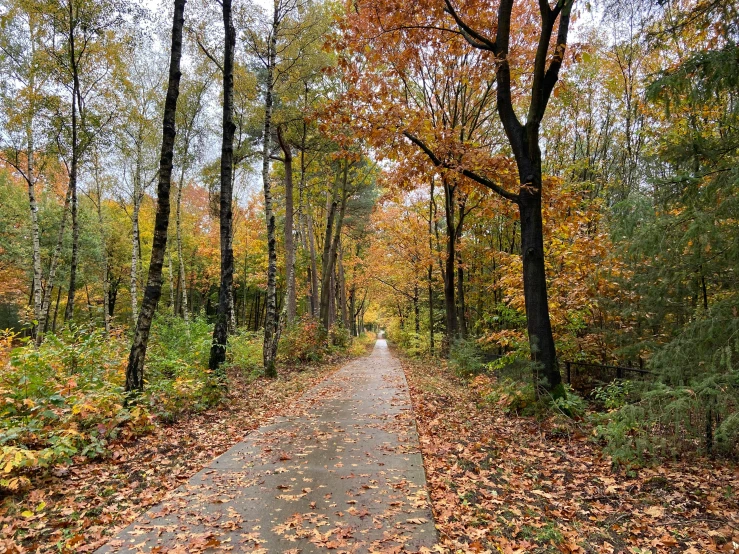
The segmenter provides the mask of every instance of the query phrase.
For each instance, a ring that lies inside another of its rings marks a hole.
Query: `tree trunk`
[[[57,240],[50,261],[42,305],[42,312],[46,314],[43,328],[45,333],[48,326],[48,316],[50,311],[51,299],[51,292],[54,285],[54,280],[58,262],[61,252],[63,246],[67,212],[68,212],[71,201],[71,188],[68,187],[65,198],[60,225],[57,236]],[[58,295],[54,317],[54,324],[51,330],[55,331],[56,327],[56,318],[61,290],[61,286],[58,289]],[[35,344],[40,345],[42,340],[42,336],[37,335]]]
[[[102,187],[99,176],[99,161],[96,157],[95,168],[95,179],[97,202],[97,212],[100,236],[102,248],[103,258],[102,279],[103,277],[103,304],[104,326],[106,334],[110,334],[111,328],[110,297],[110,288],[109,265],[107,246],[106,226],[103,215],[102,201]]]
[[[34,158],[34,144],[32,127],[34,119],[30,120],[27,132],[27,140],[28,146],[26,176],[28,188],[29,205],[31,217],[31,228],[33,271],[33,302],[35,322],[33,329],[35,343],[40,345],[43,334],[45,313],[43,309],[41,253],[40,244],[40,234],[38,216],[38,206],[35,195]]]
[[[176,204],[176,237],[177,251],[181,297],[181,312],[184,319],[185,323],[189,323],[188,302],[186,280],[186,274],[182,244],[182,231],[181,210],[182,192],[184,184],[184,162],[177,191]]]
[[[354,337],[358,336],[357,332],[356,317],[356,288],[353,283],[349,296],[349,306],[350,324],[350,328],[351,336]]]
[[[413,299],[415,331],[416,336],[414,340],[418,341],[420,337],[420,320],[419,297],[419,290],[417,282],[414,286],[414,292]]]
[[[73,83],[72,92],[72,106],[71,123],[72,145],[71,160],[69,176],[69,185],[71,192],[72,242],[72,253],[70,267],[70,277],[67,303],[64,317],[65,321],[71,319],[74,313],[74,301],[76,289],[76,277],[79,255],[79,229],[77,183],[79,154],[78,127],[78,108],[81,108],[80,95],[80,86],[77,62],[74,31],[76,24],[71,0],[68,4],[69,10],[70,26],[68,39],[70,68],[72,72]]]
[[[233,280],[234,266],[232,240],[233,166],[233,139],[236,127],[233,122],[233,89],[234,85],[233,66],[235,43],[235,30],[232,19],[232,0],[223,0],[222,6],[224,29],[223,94],[222,133],[222,147],[220,165],[220,211],[219,215],[220,229],[221,273],[217,313],[209,362],[209,368],[218,373],[226,359],[226,351],[230,316],[233,310]]]
[[[434,322],[433,289],[433,254],[434,250],[433,246],[434,218],[434,179],[432,176],[431,183],[429,206],[429,227],[428,231],[429,235],[429,263],[427,271],[428,289],[429,315],[429,347],[430,355],[433,356],[435,347],[434,340]]]
[[[307,221],[308,237],[310,260],[310,276],[311,314],[314,318],[319,316],[319,296],[318,285],[317,258],[313,220],[311,215],[306,216]]]
[[[112,320],[114,313],[117,297],[118,289],[120,282],[120,278],[116,278],[115,280],[110,280],[110,266],[108,266],[109,280],[109,311],[108,309],[109,316]]]
[[[285,223],[284,230],[286,277],[286,316],[288,324],[292,323],[296,315],[295,259],[294,229],[293,170],[293,158],[291,145],[284,139],[282,129],[278,126],[277,131],[278,141],[283,153],[285,176]]]
[[[341,242],[339,240],[338,267],[338,301],[339,299],[341,318],[342,324],[345,329],[349,329],[346,295],[346,284],[343,260],[343,250]]]
[[[457,260],[457,295],[459,306],[459,311],[458,320],[460,337],[465,338],[467,337],[467,331],[466,310],[464,288],[464,269],[462,265],[461,254],[460,249],[462,245],[458,245],[456,254]],[[459,241],[459,235],[457,235],[458,239]]]
[[[456,242],[456,226],[454,225],[455,211],[454,188],[449,186],[448,182],[444,176],[443,182],[445,201],[446,241],[446,254],[445,265],[443,274],[446,323],[445,350],[448,351],[451,344],[456,338],[458,333],[458,327],[455,296],[454,278],[455,274]]]
[[[331,320],[331,300],[334,293],[331,286],[336,260],[341,231],[345,214],[347,197],[346,190],[348,179],[348,162],[345,161],[341,179],[337,178],[332,195],[330,207],[328,211],[326,231],[324,238],[323,259],[321,280],[320,303],[320,321],[326,331],[330,328]],[[335,218],[339,193],[341,194],[339,214]],[[339,191],[339,181],[342,185]]]
[[[531,358],[535,365],[534,370],[538,380],[544,381],[543,387],[550,392],[561,384],[561,375],[557,364],[555,347],[549,315],[544,255],[542,214],[540,189],[522,188],[519,209],[521,225],[521,245],[523,261],[523,272],[524,292],[528,331],[531,351]]]
[[[174,275],[172,259],[171,252],[171,248],[167,250],[168,266],[169,290],[170,303],[170,307],[174,315],[175,303],[175,294]]]
[[[62,287],[60,286],[57,290],[57,296],[56,300],[53,320],[52,325],[52,333],[56,333],[57,323],[57,318],[59,310],[59,306],[62,292]]]
[[[170,190],[173,161],[174,138],[176,133],[175,119],[180,80],[180,62],[182,54],[182,32],[184,24],[184,11],[186,0],[175,0],[174,5],[169,76],[163,116],[163,130],[157,194],[157,206],[151,257],[146,287],[135,331],[126,372],[126,391],[142,391],[144,383],[144,365],[150,329],[156,306],[161,295],[162,281],[162,269],[167,242],[170,207]]]
[[[279,316],[277,312],[276,285],[277,261],[275,227],[275,218],[273,210],[270,176],[271,126],[272,121],[274,74],[276,59],[276,46],[280,23],[278,0],[274,4],[272,28],[268,43],[267,62],[267,74],[265,96],[265,112],[263,142],[262,177],[263,181],[265,205],[265,215],[267,230],[268,262],[266,310],[263,351],[265,373],[266,377],[277,377],[275,362],[280,333]]]
[[[134,186],[132,216],[132,251],[131,260],[130,283],[131,308],[132,312],[132,321],[135,325],[138,320],[138,292],[137,288],[138,274],[138,269],[140,257],[140,253],[139,249],[140,243],[139,219],[141,196],[139,192],[139,178],[134,176]]]

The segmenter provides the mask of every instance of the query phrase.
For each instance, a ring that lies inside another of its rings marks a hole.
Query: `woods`
[[[63,468],[102,462],[152,433],[227,409],[244,390],[274,392],[304,371],[326,371],[345,357],[362,355],[381,330],[405,363],[414,400],[442,413],[449,409],[432,389],[435,382],[453,402],[476,404],[462,436],[481,439],[494,420],[505,432],[532,428],[531,417],[553,433],[589,437],[586,451],[609,461],[614,473],[673,463],[733,467],[739,454],[739,304],[738,148],[739,10],[735,3],[709,0],[602,1],[356,0],[341,3],[304,0],[139,3],[127,0],[0,0],[0,330],[0,472],[1,516],[23,522],[21,505]],[[48,532],[15,522],[11,533],[28,548],[44,545]],[[482,552],[497,543],[488,536],[475,551],[455,522],[453,548]],[[436,416],[423,407],[420,424],[432,443]],[[425,457],[441,452],[422,441]]]

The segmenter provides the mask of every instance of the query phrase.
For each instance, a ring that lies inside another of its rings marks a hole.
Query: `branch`
[[[378,278],[380,277],[373,276],[374,279],[391,288],[398,293],[403,295],[412,300],[414,300],[414,297],[408,293],[399,289],[393,284],[383,280],[384,279]]]
[[[467,25],[458,14],[449,0],[445,0],[445,4],[444,11],[450,14],[459,28],[462,35],[469,44],[476,48],[492,52],[497,55],[497,46],[495,42],[477,32]]]
[[[561,8],[561,14],[559,23],[554,55],[549,67],[546,72],[543,82],[543,94],[544,106],[545,108],[557,81],[564,56],[567,43],[572,4],[573,0],[560,0],[552,13],[556,15]]]
[[[508,200],[515,203],[519,203],[519,196],[504,189],[499,185],[493,181],[467,169],[462,169],[453,166],[440,160],[428,146],[422,141],[410,133],[405,131],[403,135],[419,147],[431,160],[435,166],[456,171],[478,183],[487,187]]]
[[[501,0],[498,13],[498,25],[496,36],[497,55],[500,61],[496,78],[497,82],[497,106],[499,115],[515,156],[520,156],[524,150],[524,144],[522,132],[522,126],[514,110],[511,92],[511,78],[509,62],[507,58],[509,50],[511,21],[511,14],[513,7],[513,0]]]
[[[224,70],[222,66],[219,62],[208,50],[201,41],[199,36],[195,35],[196,42],[201,50],[217,67],[223,74]]]

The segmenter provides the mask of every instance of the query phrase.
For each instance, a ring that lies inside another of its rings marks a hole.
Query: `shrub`
[[[621,408],[626,404],[633,391],[634,387],[632,381],[620,380],[615,380],[610,383],[594,389],[593,394],[594,399],[601,404],[608,410],[613,410]]]
[[[279,346],[281,356],[287,363],[321,361],[326,351],[326,336],[317,319],[307,314],[298,319],[284,331]]]
[[[340,349],[346,349],[350,344],[352,339],[350,331],[339,321],[333,324],[329,332],[329,340],[331,345]]]
[[[529,413],[534,409],[537,403],[536,391],[532,383],[513,380],[505,377],[503,380],[496,382],[484,396],[486,402],[496,405],[502,409],[505,413],[514,413],[516,414]]]
[[[678,456],[702,451],[708,455],[739,456],[739,368],[734,364],[739,354],[739,320],[735,313],[735,298],[729,297],[716,303],[710,310],[697,312],[694,319],[670,342],[659,349],[650,360],[650,369],[658,373],[660,382],[647,385],[644,390],[620,391],[612,385],[599,391],[600,397],[614,411],[600,417],[597,434],[616,463],[641,464],[653,456]]]
[[[358,337],[355,337],[352,342],[349,352],[352,356],[362,356],[368,354],[370,350],[375,344],[377,337],[374,332],[368,331]]]
[[[218,385],[217,379],[208,368],[208,363],[212,338],[212,325],[202,316],[193,318],[188,324],[182,319],[172,315],[159,315],[153,324],[151,342],[147,355],[147,381],[144,396],[152,412],[165,421],[173,421],[183,413],[200,411],[216,404],[220,401],[222,390]]]
[[[203,318],[197,318],[187,325],[179,318],[159,316],[154,324],[148,353],[145,390],[137,405],[126,407],[124,390],[125,370],[130,342],[119,329],[108,336],[101,330],[88,327],[70,326],[56,335],[50,333],[39,348],[27,343],[12,350],[0,373],[0,489],[18,490],[30,484],[26,473],[30,470],[72,461],[75,456],[90,458],[106,455],[110,441],[149,431],[154,415],[169,421],[186,412],[207,408],[220,400],[221,388],[217,386],[207,367],[212,328]]]
[[[483,371],[485,367],[483,354],[480,348],[474,340],[457,339],[451,346],[450,350],[449,365],[459,377],[469,378]]]
[[[238,369],[246,374],[252,375],[256,375],[263,369],[263,337],[262,333],[243,330],[238,330],[229,340],[227,358],[229,366]]]
[[[552,406],[569,417],[574,418],[581,418],[585,413],[587,409],[587,404],[585,400],[574,392],[569,385],[563,385],[565,394],[552,399]]]

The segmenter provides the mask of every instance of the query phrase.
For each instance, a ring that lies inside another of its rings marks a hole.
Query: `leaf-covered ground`
[[[570,553],[660,553],[739,552],[739,473],[736,467],[704,460],[673,462],[631,472],[612,471],[611,462],[590,439],[587,427],[579,423],[564,431],[561,423],[509,415],[483,401],[480,381],[469,386],[435,365],[403,360],[403,364],[410,387],[437,526],[444,551],[523,553],[559,552]]]
[[[157,425],[152,433],[127,442],[121,441],[112,445],[112,455],[106,459],[57,468],[47,476],[36,476],[33,480],[33,488],[23,495],[9,496],[0,500],[0,553],[35,552],[90,552],[106,541],[113,529],[126,525],[148,507],[160,501],[167,492],[177,487],[214,458],[242,439],[246,432],[257,427],[273,416],[285,413],[298,396],[339,367],[341,360],[337,359],[298,371],[282,371],[278,379],[247,381],[237,373],[232,374],[229,398],[217,408],[184,418],[172,425]]]

